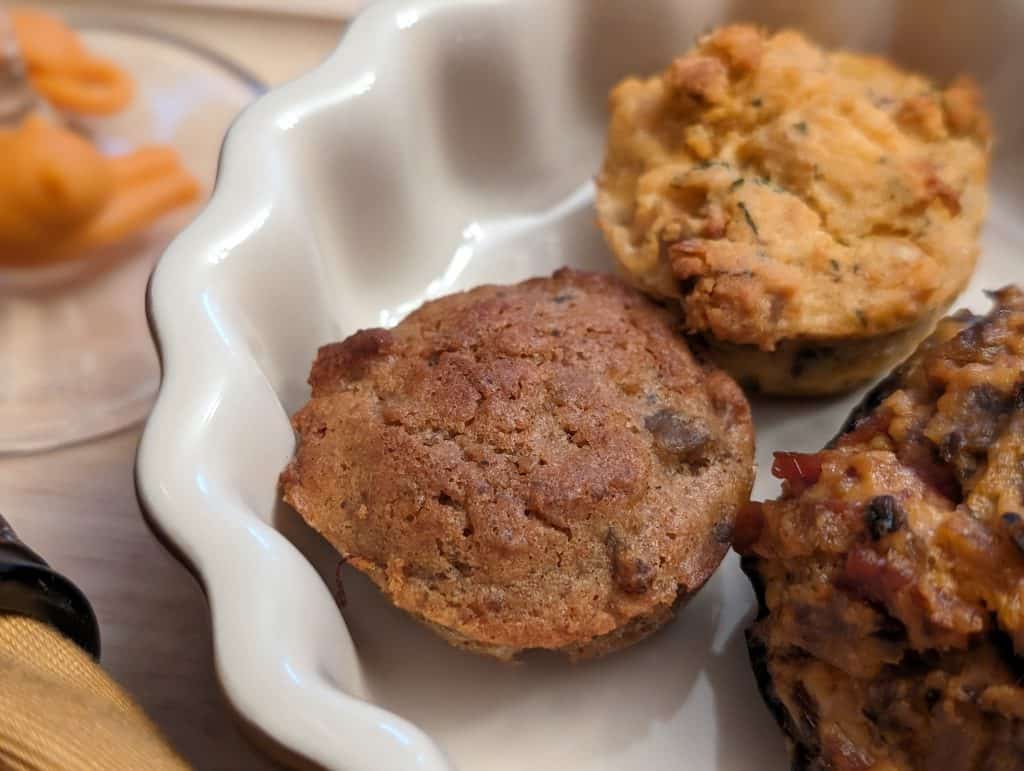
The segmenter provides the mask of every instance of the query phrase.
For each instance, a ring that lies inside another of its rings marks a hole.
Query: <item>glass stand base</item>
[[[154,264],[168,243],[197,213],[198,207],[172,214],[134,239],[61,265],[32,269],[0,269],[0,453],[27,452],[52,448],[120,430],[145,418],[159,383],[159,366],[145,319],[145,287]],[[227,127],[240,110],[262,90],[258,82],[230,64],[183,41],[168,38],[157,32],[99,22],[76,24],[89,48],[126,68],[136,78],[136,100],[127,111],[111,119],[79,121],[105,152],[120,153],[153,142],[173,144],[207,191],[212,190],[220,145]]]

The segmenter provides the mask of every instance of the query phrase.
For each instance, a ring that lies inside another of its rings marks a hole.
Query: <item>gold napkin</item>
[[[88,654],[45,624],[21,616],[0,614],[0,768],[15,771],[142,771],[186,771],[190,768],[168,745],[145,714]]]

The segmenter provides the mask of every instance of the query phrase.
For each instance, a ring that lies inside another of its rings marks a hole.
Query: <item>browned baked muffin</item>
[[[425,304],[394,329],[369,329],[321,349],[311,371],[312,399],[292,420],[300,440],[295,457],[280,479],[285,500],[336,547],[346,561],[369,576],[395,605],[419,618],[457,646],[507,659],[526,649],[555,649],[577,658],[598,655],[629,645],[656,630],[708,579],[727,551],[736,509],[748,499],[753,473],[753,437],[749,406],[729,376],[694,360],[667,312],[614,277],[562,270],[512,286],[484,286]]]
[[[598,182],[597,208],[600,225],[624,273],[641,289],[681,304],[689,333],[703,337],[719,364],[744,381],[774,393],[821,394],[840,391],[868,381],[905,358],[927,334],[970,279],[978,252],[978,236],[985,212],[990,129],[977,87],[967,78],[941,88],[878,57],[826,51],[792,30],[773,34],[739,24],[715,30],[653,78],[627,78],[613,89],[607,154]]]
[[[795,769],[954,771],[1024,771],[1024,290],[1010,287],[994,294],[997,307],[983,319],[963,312],[943,321],[933,336],[856,411],[841,435],[823,452],[806,455],[778,453],[773,471],[785,480],[780,500],[746,508],[737,525],[736,546],[759,595],[761,614],[748,635],[751,656],[764,696],[794,745]]]

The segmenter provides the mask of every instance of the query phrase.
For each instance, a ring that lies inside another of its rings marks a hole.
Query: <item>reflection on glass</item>
[[[145,321],[144,294],[147,277],[163,248],[191,219],[212,185],[219,147],[228,124],[261,88],[254,79],[208,52],[151,31],[101,21],[69,25],[47,13],[0,9],[0,413],[0,453],[45,449],[115,431],[140,420],[148,411],[160,373]]]

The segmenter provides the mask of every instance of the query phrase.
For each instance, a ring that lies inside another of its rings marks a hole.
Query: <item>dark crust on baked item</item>
[[[824,451],[809,455],[778,453],[773,471],[784,480],[779,500],[745,507],[737,523],[737,548],[757,594],[760,614],[748,634],[749,651],[761,694],[793,746],[794,769],[1024,770],[1024,322],[1024,290],[1010,286],[992,294],[996,307],[983,318],[962,312],[943,321],[912,357],[872,391]]]
[[[284,498],[396,604],[461,647],[506,659],[531,648],[562,650],[573,657],[599,655],[635,642],[655,630],[708,579],[727,551],[736,509],[748,499],[753,473],[753,439],[749,408],[735,382],[692,357],[670,314],[615,277],[561,270],[553,276],[506,287],[486,286],[427,303],[393,330],[365,330],[321,350],[311,371],[312,399],[292,420],[300,441],[294,460],[280,477]]]

